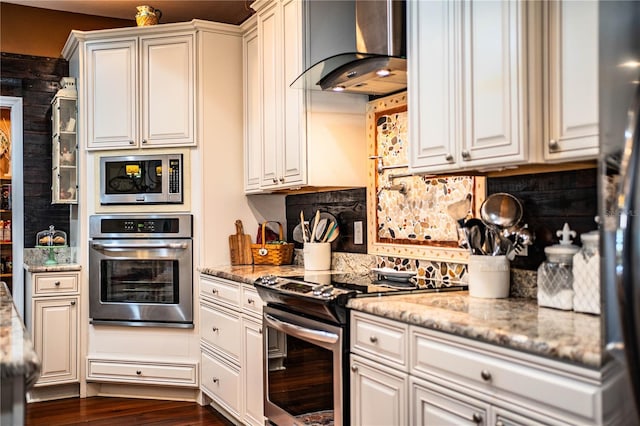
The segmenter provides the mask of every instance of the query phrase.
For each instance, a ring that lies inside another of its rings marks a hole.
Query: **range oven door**
[[[138,326],[193,327],[192,276],[192,239],[132,239],[110,240],[95,239],[90,242],[89,267],[89,276],[90,315],[93,324]]]
[[[344,352],[344,328],[340,326],[318,321],[280,310],[271,306],[266,306],[263,313],[265,360],[264,377],[265,393],[265,416],[272,422],[278,425],[329,424],[344,425],[344,416],[348,415],[343,405],[344,395],[343,362]]]

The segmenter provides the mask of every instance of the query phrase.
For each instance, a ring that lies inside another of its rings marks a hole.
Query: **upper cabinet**
[[[543,152],[545,160],[554,161],[572,159],[595,158],[598,153],[599,140],[598,129],[598,1],[545,1],[543,5],[543,26],[544,78],[544,131]]]
[[[359,95],[313,93],[290,86],[305,68],[309,52],[306,33],[311,18],[307,12],[308,3],[294,0],[257,0],[250,6],[256,10],[256,21],[247,25],[244,35],[245,121],[245,149],[244,158],[245,193],[255,193],[311,186],[349,187],[366,185],[366,170],[365,111],[367,98]],[[314,2],[325,3],[329,8],[334,2]]]
[[[526,68],[526,15],[523,2],[471,1],[461,2],[431,1],[427,2],[408,2],[408,37],[410,160],[411,168],[416,171],[445,172],[455,169],[482,168],[496,165],[521,163],[528,160],[529,148],[526,132],[527,95],[525,88]]]
[[[52,112],[51,116],[52,124],[52,204],[78,204],[78,172],[77,165],[78,158],[77,135],[77,93],[75,87],[75,77],[63,77],[61,81],[61,89],[57,92],[52,101]]]
[[[148,27],[85,33],[73,32],[72,36],[82,36],[81,48],[85,64],[83,78],[86,103],[83,111],[86,115],[86,149],[121,149],[147,147],[191,146],[196,144],[195,131],[196,74],[195,31],[161,31],[159,26],[149,32]]]
[[[407,2],[408,13],[409,123],[410,165],[413,172],[440,173],[469,170],[491,170],[531,163],[576,161],[595,158],[598,152],[597,45],[597,2],[549,1],[540,2],[488,1],[467,0],[462,2],[434,1],[425,2],[415,1]]]

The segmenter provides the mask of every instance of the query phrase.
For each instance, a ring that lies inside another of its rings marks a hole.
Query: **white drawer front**
[[[512,395],[521,395],[534,401],[592,419],[596,413],[598,388],[596,386],[548,371],[506,361],[495,357],[488,353],[459,347],[449,342],[442,341],[414,330],[412,334],[412,371],[428,380],[430,374],[464,383],[474,385],[485,392],[498,394],[507,392]]]
[[[256,315],[261,316],[262,312],[263,303],[255,288],[251,288],[244,286],[242,288],[242,303],[243,309],[247,312],[251,313],[255,313]]]
[[[69,293],[78,292],[78,274],[56,274],[48,273],[46,274],[35,274],[34,279],[34,287],[33,292],[34,296],[38,296],[63,293]]]
[[[87,379],[90,381],[108,381],[127,382],[141,384],[160,384],[195,387],[198,385],[197,376],[197,364],[179,364],[134,362],[88,359],[88,375]]]
[[[241,295],[240,284],[208,277],[201,276],[200,281],[200,293],[203,298],[226,304],[233,308],[239,309],[241,305],[240,298]]]
[[[200,311],[201,331],[201,338],[207,343],[221,350],[238,362],[241,350],[241,327],[240,314],[230,311],[208,304],[202,303]]]
[[[407,372],[408,360],[408,325],[353,311],[351,319],[351,351],[374,359],[383,358],[394,363],[400,369]]]
[[[207,352],[202,351],[202,376],[201,381],[203,391],[227,409],[233,414],[239,417],[240,407],[240,377],[239,370],[232,366],[218,359]]]

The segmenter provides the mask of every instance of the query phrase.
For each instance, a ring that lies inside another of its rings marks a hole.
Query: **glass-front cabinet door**
[[[52,204],[77,204],[78,199],[77,170],[77,96],[75,86],[75,79],[71,77],[65,77],[60,81],[61,87],[52,101]]]

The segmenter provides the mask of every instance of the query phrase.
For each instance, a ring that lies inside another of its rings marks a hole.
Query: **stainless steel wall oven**
[[[123,214],[119,215],[95,215],[90,217],[89,276],[90,316],[92,324],[101,325],[155,326],[193,328],[193,285],[192,216],[188,214]]]

